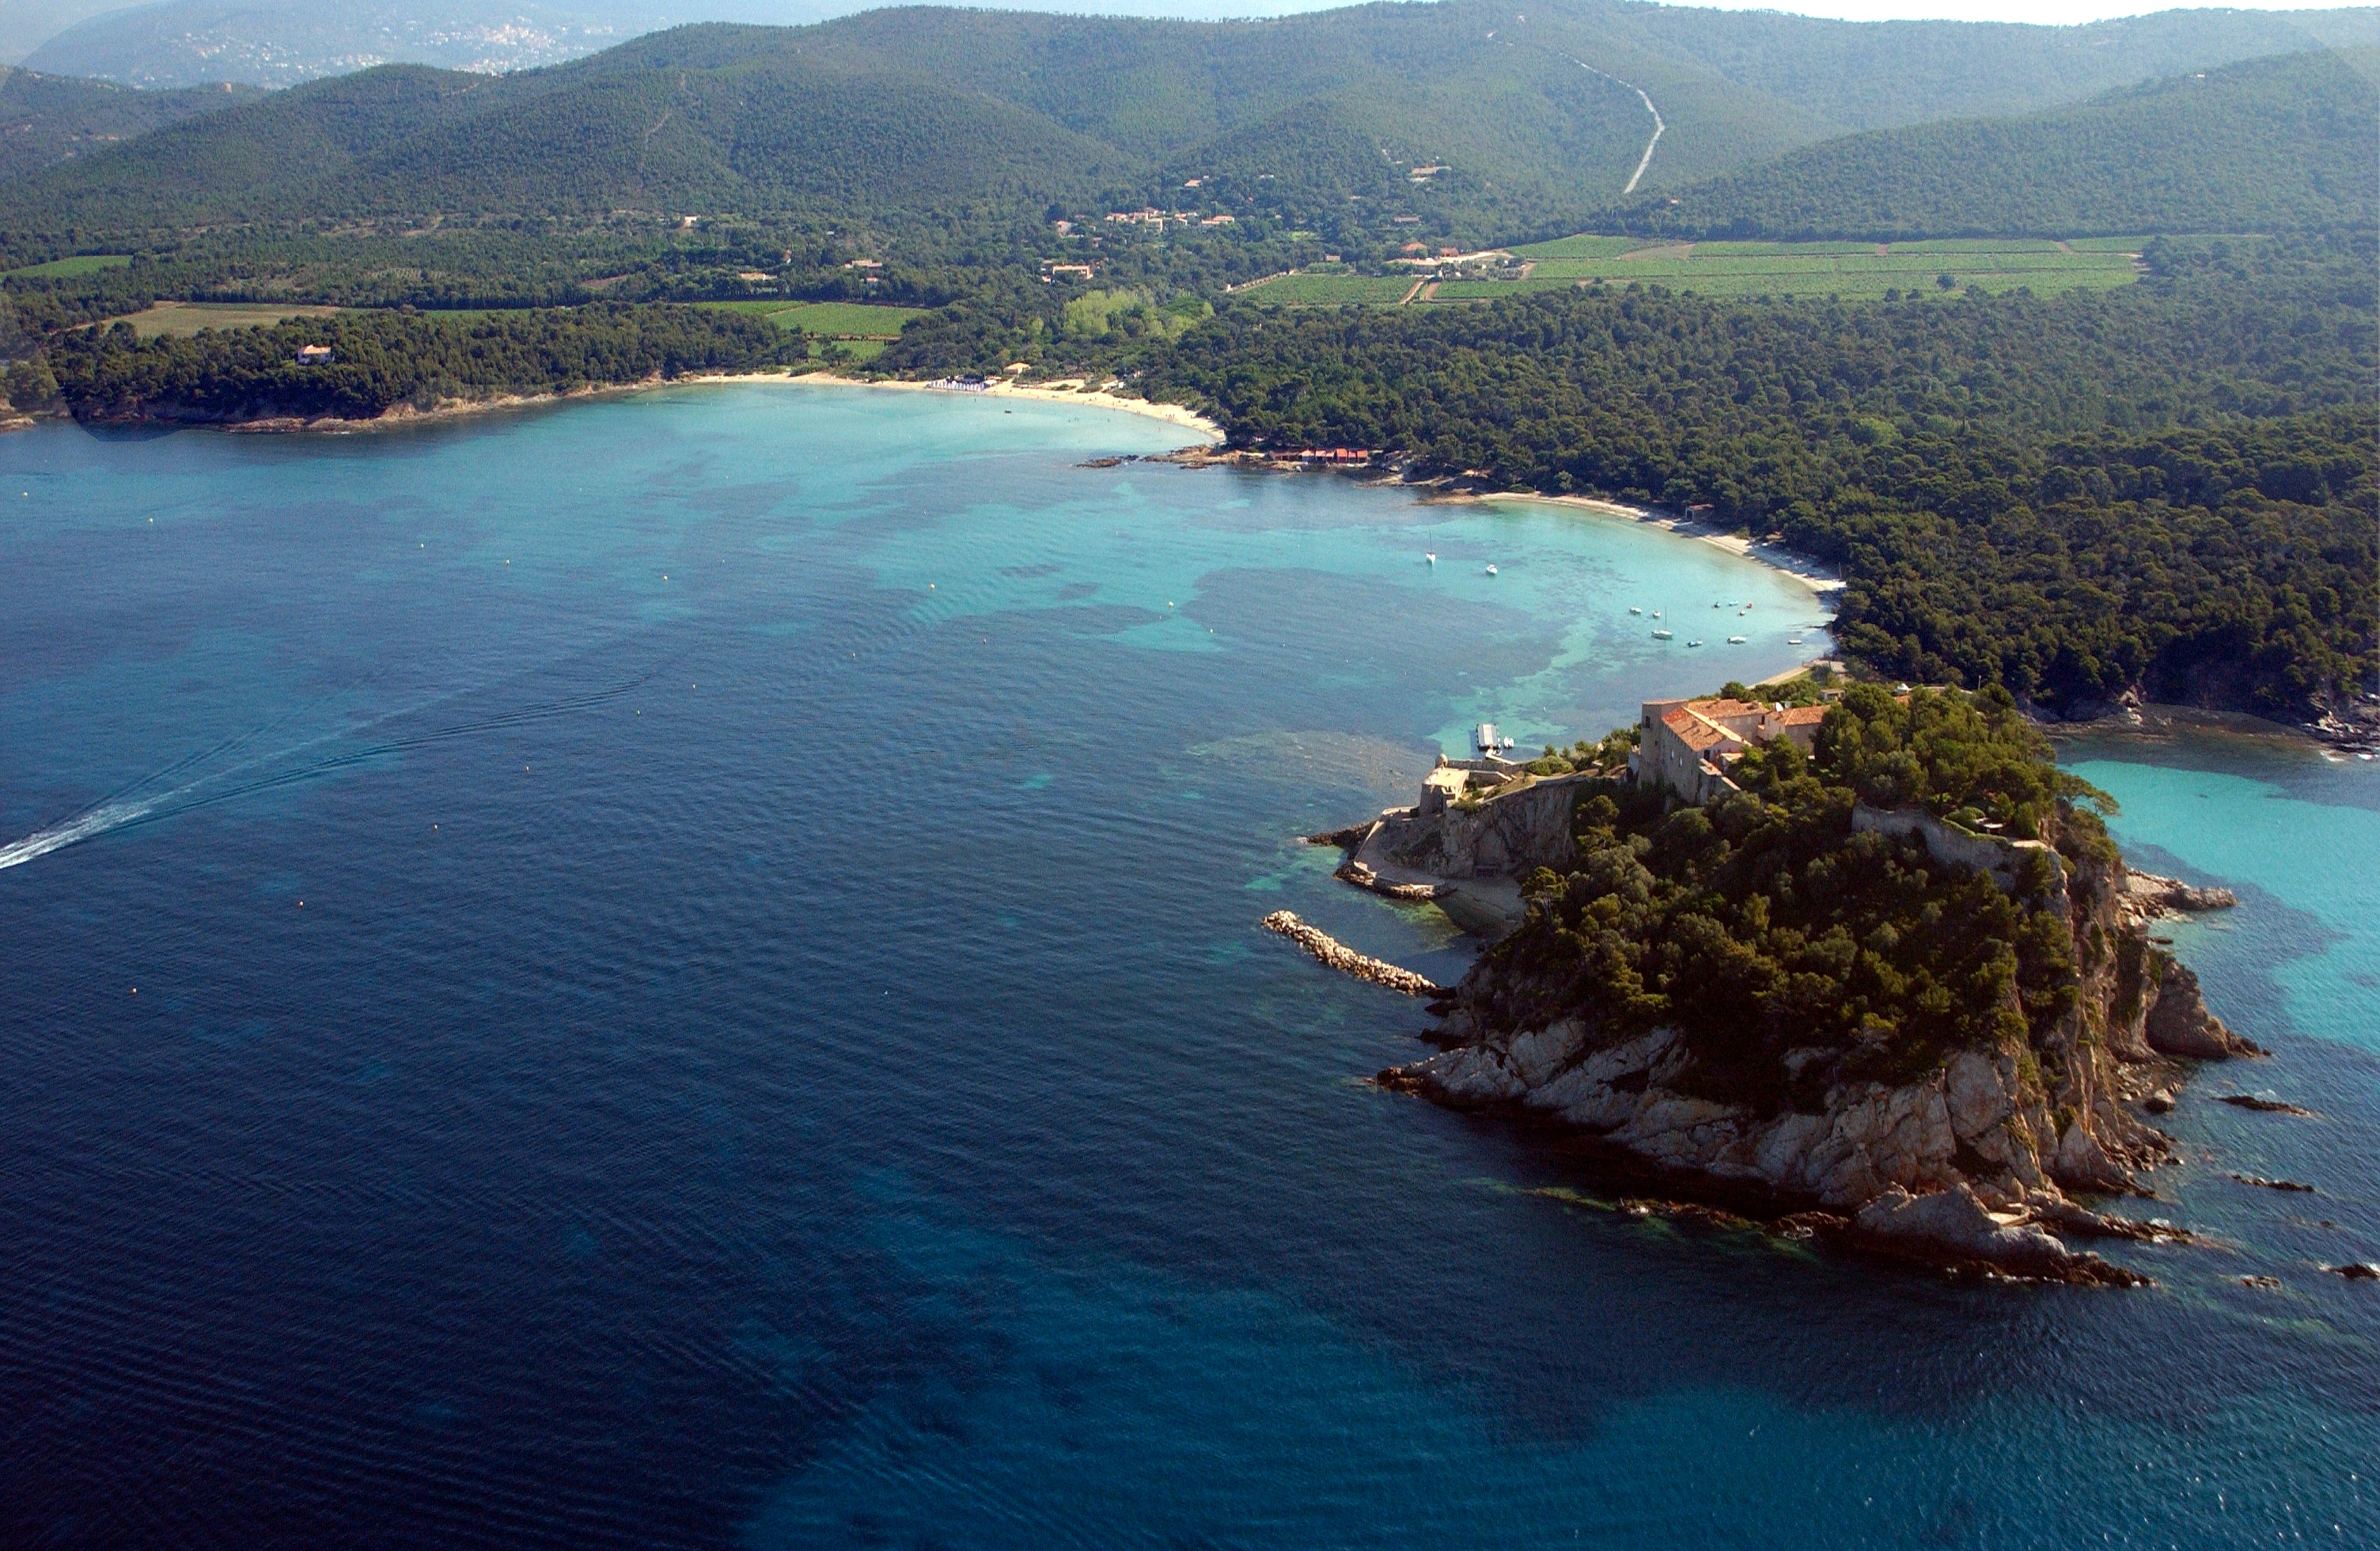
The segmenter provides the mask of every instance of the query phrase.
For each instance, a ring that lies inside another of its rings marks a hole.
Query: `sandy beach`
[[[1160,420],[1196,431],[1208,441],[1220,441],[1224,436],[1220,427],[1184,406],[1118,395],[1102,391],[1079,391],[1058,385],[1027,385],[998,379],[979,392],[941,388],[931,382],[887,380],[875,381],[840,376],[827,371],[808,371],[775,379],[793,383],[903,391],[953,393],[1000,399],[1028,399],[1118,410]],[[682,381],[756,382],[771,380],[766,375],[723,375]]]
[[[1682,536],[1693,538],[1768,566],[1800,581],[1820,599],[1828,600],[1845,585],[1835,569],[1811,557],[1776,544],[1764,543],[1687,518],[1597,498],[1501,492],[1477,497],[1480,501],[1523,503],[1564,506],[1658,526]]]

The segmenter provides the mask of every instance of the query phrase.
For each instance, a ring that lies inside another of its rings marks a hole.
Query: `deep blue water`
[[[1326,974],[1255,924],[1285,904],[1365,949],[1451,975],[1469,951],[1435,916],[1348,891],[1290,837],[1405,799],[1434,751],[1488,715],[1529,742],[1600,733],[1642,698],[1782,667],[1815,613],[1795,583],[1666,532],[1547,508],[1434,506],[1341,482],[1077,462],[1174,444],[1170,427],[1074,407],[780,387],[676,391],[427,432],[333,441],[26,432],[0,453],[0,1545],[2198,1546],[2380,1540],[2380,1292],[2318,1273],[2318,1261],[2379,1256],[2380,978],[2371,927],[2380,806],[2371,769],[2236,745],[2075,750],[2140,854],[2242,890],[2240,911],[2179,934],[2217,1008],[2277,1058],[2204,1078],[2173,1118],[2189,1161],[2151,1205],[2224,1241],[2131,1255],[2159,1285],[2135,1293],[1961,1289],[1598,1211],[1543,1141],[1374,1091],[1361,1078],[1415,1051],[1416,1003]],[[2317,1119],[2244,1114],[2204,1099],[2238,1085],[2295,1098]],[[2311,1180],[2314,1197],[2250,1190],[2232,1170]],[[1713,643],[1658,645],[1633,603]]]

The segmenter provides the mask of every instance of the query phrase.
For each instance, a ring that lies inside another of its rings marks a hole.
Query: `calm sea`
[[[1617,1216],[1529,1137],[1367,1088],[1364,1075],[1416,1051],[1417,1003],[1324,973],[1256,924],[1288,906],[1365,950],[1449,977],[1469,955],[1438,917],[1346,891],[1294,836],[1406,800],[1431,757],[1490,717],[1526,745],[1600,733],[1640,699],[1780,668],[1819,616],[1797,583],[1663,531],[1544,507],[1436,506],[1345,483],[1082,462],[1178,442],[1162,424],[1061,406],[783,387],[683,390],[418,433],[333,440],[21,432],[0,444],[0,1545],[316,1546],[2207,1546],[2380,1542],[2380,1290],[2316,1268],[2380,1255],[2380,785],[2372,768],[2242,744],[2075,748],[2140,857],[2241,891],[2240,910],[2175,932],[2218,1011],[2277,1057],[2204,1076],[2171,1120],[2189,1162],[2132,1209],[2210,1230],[2216,1245],[2128,1254],[2158,1285],[2135,1292],[1968,1289]],[[2312,1119],[2214,1105],[2235,1088],[2293,1099]],[[2253,1189],[2234,1172],[2306,1181],[2312,1195]]]

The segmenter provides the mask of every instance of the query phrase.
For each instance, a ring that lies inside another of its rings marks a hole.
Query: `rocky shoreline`
[[[2151,1122],[2203,1062],[2263,1055],[2206,1010],[2196,975],[2149,940],[2151,924],[2176,915],[2231,907],[2231,893],[2125,869],[2119,859],[2107,866],[2066,863],[2055,907],[2067,916],[2086,971],[2058,1036],[2053,1077],[2021,1052],[1965,1050],[1914,1082],[1834,1081],[1818,1106],[1768,1113],[1673,1086],[1693,1061],[1682,1035],[1666,1026],[1616,1040],[1574,1017],[1529,1027],[1507,1011],[1532,1000],[1501,983],[1488,957],[1433,1001],[1435,1054],[1378,1072],[1375,1083],[1449,1108],[1553,1127],[1577,1155],[1650,1180],[1658,1190],[1632,1196],[1667,1213],[1718,1213],[1778,1237],[1933,1266],[1952,1275],[2097,1286],[2135,1286],[2146,1278],[2066,1242],[2077,1238],[2180,1245],[2192,1241],[2186,1229],[2102,1213],[2074,1197],[2153,1196],[2147,1177],[2179,1158],[2171,1140]],[[1571,862],[1570,814],[1587,775],[1538,779],[1513,774],[1482,798],[1400,810],[1309,840],[1345,850],[1340,878],[1394,899],[1444,903],[1466,890]],[[1786,1053],[1787,1065],[1819,1058],[1816,1050]]]

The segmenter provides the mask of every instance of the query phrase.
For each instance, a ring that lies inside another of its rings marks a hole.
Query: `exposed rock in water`
[[[2267,1290],[2278,1290],[2283,1285],[2279,1278],[2266,1275],[2244,1275],[2236,1278],[2240,1286]]]
[[[1913,1257],[1956,1269],[1965,1261],[2006,1274],[2083,1285],[2145,1286],[2146,1278],[2085,1252],[2076,1252],[2019,1213],[1996,1213],[1986,1208],[1970,1186],[1963,1182],[1916,1196],[1895,1185],[1860,1209],[1852,1225],[1871,1248],[1888,1251],[1904,1245]]]
[[[2380,1265],[2350,1262],[2343,1265],[2325,1266],[2326,1272],[2355,1280],[2380,1280]]]
[[[2216,1095],[2216,1102],[2255,1112],[2280,1113],[2310,1118],[2313,1112],[2289,1102],[2244,1094]]]
[[[1350,975],[1406,994],[1420,997],[1439,997],[1444,989],[1418,974],[1353,951],[1288,911],[1278,911],[1265,917],[1260,924],[1267,929],[1287,937],[1322,963]]]
[[[2192,886],[2180,880],[2127,869],[2124,903],[2143,921],[2179,914],[2192,914],[2235,907],[2239,902],[2235,893],[2228,889]]]
[[[2170,1090],[2161,1088],[2153,1092],[2143,1100],[2143,1107],[2148,1113],[2160,1114],[2171,1112],[2176,1107],[2177,1099]]]
[[[2231,1031],[2205,1007],[2195,972],[2161,953],[2153,961],[2155,981],[2150,992],[2143,1030],[2148,1047],[2161,1054],[2192,1060],[2221,1060],[2240,1056],[2260,1056],[2266,1052]]]
[[[2069,1201],[2044,1194],[2035,1196],[2027,1206],[2034,1222],[2088,1237],[2110,1238],[2154,1244],[2197,1242],[2196,1235],[2164,1219],[2154,1218],[2143,1221],[2095,1212]]]
[[[2283,1192],[2313,1194],[2314,1186],[2287,1180],[2269,1179],[2249,1174],[2232,1173],[2230,1177],[2243,1184]]]
[[[1394,882],[1383,878],[1370,866],[1350,856],[1333,875],[1342,880],[1389,898],[1414,903],[1434,902],[1454,893],[1454,885],[1433,881]]]

